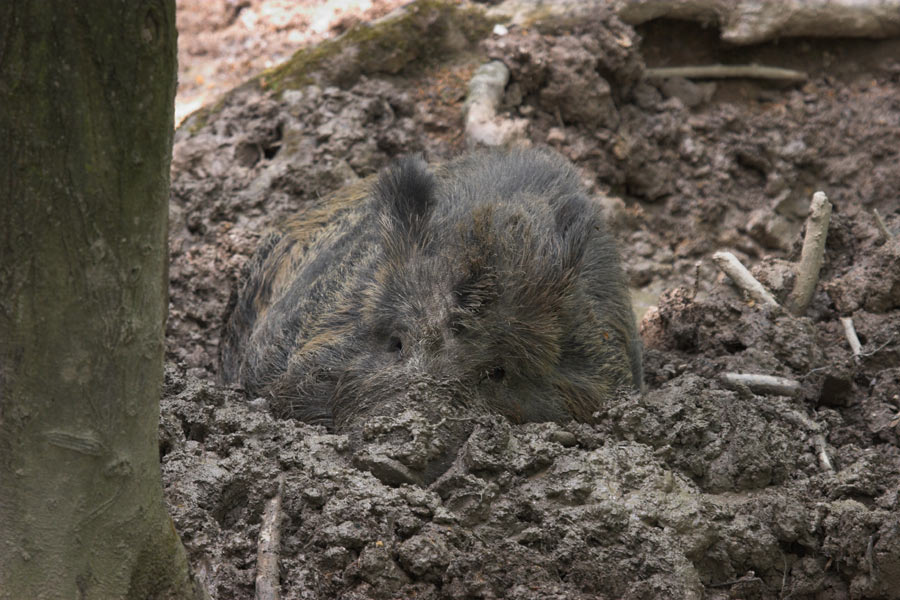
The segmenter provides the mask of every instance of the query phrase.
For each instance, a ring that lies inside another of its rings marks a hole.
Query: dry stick
[[[809,305],[818,281],[819,272],[823,262],[824,252],[831,211],[831,205],[826,196],[823,192],[816,192],[812,199],[800,261],[796,268],[797,282],[788,299],[788,308],[794,315],[799,316],[804,314]]]
[[[276,495],[266,503],[263,514],[258,543],[257,570],[255,585],[255,600],[280,600],[279,558],[282,512],[281,508],[284,485],[284,477],[282,473],[278,478]]]
[[[873,213],[875,218],[877,228],[878,228],[885,242],[893,237],[888,229],[885,222],[877,209],[873,209]]]
[[[764,288],[740,262],[732,253],[723,251],[715,253],[712,258],[716,265],[740,287],[746,291],[753,299],[761,304],[767,304],[775,307],[779,307],[779,305],[772,295]]]
[[[799,393],[801,385],[798,381],[786,378],[761,374],[747,374],[727,372],[721,376],[722,381],[729,387],[734,388],[745,386],[755,393],[789,396],[793,396]]]
[[[805,81],[807,77],[806,73],[788,69],[755,65],[729,65],[716,64],[711,65],[676,67],[652,68],[645,70],[644,77],[648,79],[654,79],[678,77],[700,79],[746,78],[769,79],[787,81]]]
[[[855,359],[859,360],[861,353],[861,344],[856,332],[852,319],[849,317],[842,317],[840,320],[843,326],[846,338],[849,344]]]

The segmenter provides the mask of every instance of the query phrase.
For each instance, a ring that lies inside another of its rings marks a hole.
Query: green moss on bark
[[[400,75],[437,63],[471,47],[490,33],[495,21],[487,17],[481,8],[470,6],[464,7],[450,0],[419,0],[373,23],[363,23],[355,26],[339,37],[298,51],[287,61],[261,73],[214,103],[193,113],[183,124],[193,133],[205,127],[211,116],[221,111],[229,95],[249,86],[279,92],[289,89],[297,89],[310,84],[350,86],[362,75]]]
[[[473,7],[461,7],[456,3],[443,0],[420,0],[405,7],[400,13],[370,24],[360,24],[336,39],[324,42],[314,47],[298,51],[291,59],[261,74],[258,79],[262,86],[278,91],[300,87],[313,82],[314,73],[325,70],[320,74],[332,84],[350,85],[361,75],[384,74],[398,74],[417,65],[432,63],[481,39],[490,32],[492,24],[481,9]]]

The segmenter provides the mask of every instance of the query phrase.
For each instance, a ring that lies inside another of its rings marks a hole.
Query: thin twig
[[[782,552],[783,564],[783,575],[781,589],[781,597],[784,598],[785,596],[785,590],[787,578],[788,571],[788,567],[786,555]]]
[[[884,220],[877,209],[873,209],[873,214],[875,219],[876,225],[879,230],[884,241],[889,241],[892,237],[890,232],[887,228],[886,224]]]
[[[645,70],[644,75],[645,79],[655,79],[681,77],[691,79],[714,79],[737,78],[769,79],[794,82],[805,81],[808,77],[804,72],[781,68],[750,64],[751,65],[730,65],[714,64],[712,65],[702,65],[678,67],[651,68]]]
[[[276,495],[266,503],[263,515],[259,534],[257,564],[257,571],[255,585],[255,600],[280,600],[279,560],[282,512],[281,508],[284,485],[284,477],[282,473],[278,478]]]
[[[797,281],[788,299],[788,308],[795,315],[799,316],[804,314],[809,305],[818,282],[819,272],[823,262],[825,245],[831,212],[831,205],[826,196],[823,192],[816,192],[813,196],[810,209],[810,213],[807,219],[806,230],[800,261],[796,268]]]
[[[693,300],[696,298],[700,285],[701,261],[696,261],[694,269],[694,280],[693,285],[691,291],[690,299]]]
[[[710,583],[706,586],[712,588],[721,587],[728,587],[744,583],[757,582],[762,582],[762,579],[756,576],[754,571],[750,570],[743,577],[727,581],[716,583]]]
[[[855,359],[859,361],[862,346],[858,337],[851,317],[841,317],[840,320],[843,326],[845,335]]]
[[[728,372],[721,375],[721,379],[724,384],[731,388],[738,388],[741,386],[745,386],[755,393],[774,395],[791,396],[797,395],[800,391],[801,385],[798,381],[782,377],[760,374],[747,374]]]
[[[755,279],[742,263],[730,252],[721,251],[715,253],[712,258],[716,265],[741,288],[746,291],[753,299],[761,304],[767,304],[775,307],[779,307],[779,305],[772,295],[765,289],[759,281]]]
[[[862,352],[859,356],[860,359],[876,355],[883,349],[895,341],[896,335],[892,335],[886,342],[875,348],[866,352]],[[802,377],[804,379],[823,371],[827,371],[832,369],[840,363],[834,362],[822,366],[811,369],[805,373]]]

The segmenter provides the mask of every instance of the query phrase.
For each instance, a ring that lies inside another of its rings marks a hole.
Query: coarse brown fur
[[[448,402],[500,413],[515,421],[586,419],[618,388],[642,383],[640,345],[616,248],[601,218],[598,204],[586,195],[571,164],[549,151],[476,152],[430,170],[420,159],[401,159],[377,177],[334,194],[321,210],[302,213],[265,239],[245,270],[230,307],[221,350],[221,373],[225,382],[239,382],[251,395],[269,395],[281,413],[339,428],[413,386],[424,385],[443,390]]]

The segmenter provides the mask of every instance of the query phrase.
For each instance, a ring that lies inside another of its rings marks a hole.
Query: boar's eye
[[[484,373],[484,378],[494,382],[499,382],[503,380],[505,376],[505,370],[501,367],[498,366],[488,370]]]
[[[403,346],[401,338],[397,335],[392,335],[389,340],[388,351],[396,353],[401,353]]]

